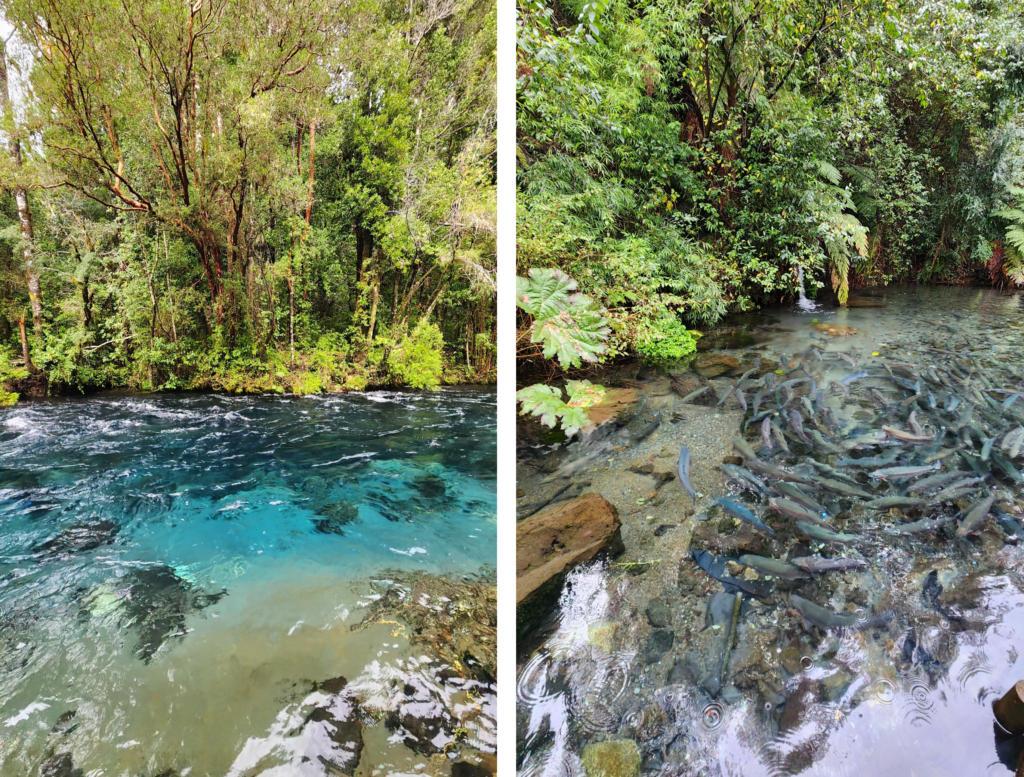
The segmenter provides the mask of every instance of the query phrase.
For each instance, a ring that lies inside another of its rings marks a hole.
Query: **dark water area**
[[[379,391],[302,399],[205,395],[107,396],[26,403],[0,412],[0,775],[25,775],[292,775],[417,773],[446,774],[456,760],[477,763],[495,750],[493,646],[464,637],[458,652],[415,635],[459,623],[459,613],[492,610],[495,551],[495,394],[489,390],[463,388],[429,393]]]
[[[1024,387],[1024,299],[1022,295],[969,288],[915,286],[868,290],[854,297],[852,307],[779,307],[732,319],[703,339],[702,353],[732,357],[727,370],[710,378],[717,402],[685,407],[667,385],[683,373],[633,369],[630,382],[646,402],[627,426],[608,435],[598,463],[570,476],[617,503],[627,552],[615,562],[584,565],[569,573],[551,623],[532,638],[539,647],[520,656],[517,689],[517,759],[519,775],[685,776],[1010,775],[1021,742],[997,736],[991,705],[1024,676]],[[587,444],[553,445],[546,441],[521,454],[521,471],[539,471],[517,485],[533,494],[544,475],[588,454]],[[694,454],[695,507],[674,474],[680,444]],[[714,501],[727,497],[773,529],[774,535],[743,522]],[[800,524],[782,501],[794,486],[812,514]],[[664,486],[635,474],[637,461],[674,475]],[[742,467],[764,486],[722,470],[722,463]],[[654,418],[662,423],[641,442],[631,436]],[[840,567],[832,571],[805,571],[806,558]],[[737,436],[750,448],[746,454],[731,445]]]

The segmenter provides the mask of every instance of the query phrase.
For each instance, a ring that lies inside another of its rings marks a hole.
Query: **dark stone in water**
[[[77,714],[77,710],[71,710],[62,714],[57,720],[51,730],[51,733],[59,734],[63,736],[71,734],[79,725],[72,722]]]
[[[55,537],[41,544],[37,552],[52,556],[64,556],[93,550],[105,545],[113,543],[120,529],[120,525],[105,519],[96,519],[91,521],[75,524],[63,530]]]
[[[660,537],[667,533],[670,530],[677,527],[677,524],[661,524],[654,530],[653,535],[656,537]]]
[[[660,598],[655,598],[650,601],[646,610],[647,619],[650,625],[655,628],[663,628],[669,625],[672,621],[672,613],[670,608],[666,602]]]
[[[358,767],[364,745],[363,738],[363,725],[358,713],[358,703],[346,692],[347,680],[343,677],[337,677],[315,685],[316,689],[331,695],[328,700],[311,711],[303,723],[303,728],[318,727],[325,736],[311,738],[311,747],[317,751],[304,754],[307,759],[314,758],[327,768],[327,773],[339,775],[353,775]]]
[[[658,662],[672,648],[674,641],[674,632],[670,630],[665,630],[659,629],[652,632],[645,645],[642,655],[642,661],[646,664],[653,664]]]
[[[421,497],[432,500],[443,499],[447,493],[447,488],[443,479],[436,475],[432,474],[425,474],[414,479],[413,484],[414,487]]]
[[[439,739],[454,739],[449,732],[452,723],[446,715],[425,718],[412,709],[420,705],[414,702],[403,709],[389,713],[384,722],[388,730],[399,734],[404,745],[414,752],[427,756],[443,752],[443,743],[440,748],[436,743]]]
[[[49,758],[40,766],[39,777],[84,777],[84,773],[81,769],[75,768],[70,753],[60,753]]]
[[[180,578],[169,566],[134,571],[125,577],[122,582],[127,585],[120,590],[120,597],[124,604],[124,620],[139,635],[135,653],[144,663],[148,663],[167,640],[173,638],[183,638],[186,633],[186,619],[188,615],[195,613],[215,603],[228,594],[226,590],[213,594],[200,590],[194,590],[190,584]]]
[[[345,534],[343,527],[358,519],[358,511],[356,506],[346,501],[339,501],[323,506],[317,510],[316,514],[323,517],[314,520],[314,528],[317,533],[343,535]]]
[[[495,772],[491,769],[479,764],[473,764],[463,761],[459,761],[452,764],[450,772],[451,777],[491,777]]]

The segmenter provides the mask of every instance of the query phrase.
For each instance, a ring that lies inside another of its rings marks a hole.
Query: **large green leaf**
[[[516,398],[522,403],[521,414],[539,416],[541,422],[550,427],[554,427],[560,418],[562,428],[568,438],[591,424],[586,409],[598,403],[606,390],[603,386],[591,384],[590,381],[568,381],[569,403],[563,402],[561,390],[541,384],[532,385],[517,392]]]
[[[560,389],[542,384],[535,384],[518,391],[515,398],[522,403],[522,414],[539,416],[542,423],[549,427],[554,427],[566,408]]]
[[[570,294],[577,289],[578,283],[560,270],[552,268],[532,268],[529,272],[529,278],[516,277],[517,305],[537,321],[541,321],[557,314],[569,304]]]
[[[600,354],[607,350],[606,340],[611,330],[604,325],[606,321],[590,300],[584,297],[577,297],[570,308],[542,321],[535,321],[532,338],[533,342],[542,344],[545,358],[557,358],[565,368],[579,367],[583,362],[596,362]]]

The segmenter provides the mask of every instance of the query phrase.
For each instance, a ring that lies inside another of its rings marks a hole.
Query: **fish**
[[[608,450],[612,447],[610,441],[605,441],[596,446],[594,451],[580,458],[566,464],[559,468],[553,473],[540,481],[543,485],[564,477],[568,477],[574,474],[599,457],[604,451]]]
[[[772,433],[782,449],[788,453],[790,450],[781,427],[772,420],[770,420],[770,425]]]
[[[763,399],[764,394],[763,390],[759,390],[753,395],[752,402],[752,414],[756,415]]]
[[[720,497],[713,500],[729,514],[761,531],[766,532],[772,536],[776,536],[776,532],[771,528],[757,518],[753,512],[732,500],[727,498]]]
[[[736,397],[743,410],[746,411],[748,407],[745,397],[741,389],[737,388],[735,392]]]
[[[1014,459],[1019,455],[1024,438],[1024,426],[1019,426],[1006,433],[1000,445],[1000,446],[1010,459]]]
[[[872,495],[865,491],[849,484],[828,478],[817,476],[812,476],[813,482],[820,486],[832,491],[846,495],[870,499]]]
[[[766,484],[745,468],[732,464],[723,463],[720,468],[725,474],[734,480],[741,483],[746,483],[756,491],[767,496],[768,490]]]
[[[812,574],[818,574],[831,571],[844,571],[854,569],[864,569],[868,567],[868,563],[864,559],[844,558],[836,558],[828,559],[818,556],[809,556],[790,559],[790,563]]]
[[[763,420],[760,429],[762,440],[766,448],[770,450],[774,447],[771,440],[771,420],[770,416],[766,416]]]
[[[772,485],[772,488],[781,495],[809,509],[816,515],[824,517],[827,516],[827,510],[814,499],[794,484],[784,481],[778,481]]]
[[[822,516],[826,513],[819,513],[793,500],[782,498],[780,499],[770,498],[769,503],[771,507],[781,514],[794,518],[798,520],[803,520],[816,525],[833,533],[838,533],[837,529],[823,520]]]
[[[982,487],[979,485],[985,481],[986,477],[977,477],[960,480],[949,485],[943,490],[934,495],[929,498],[929,503],[934,505],[947,501],[952,501],[966,495],[978,491]]]
[[[1021,539],[1024,539],[1024,527],[1014,518],[996,507],[995,513],[997,518],[1007,531],[1008,533]]]
[[[746,554],[739,557],[739,563],[763,574],[790,580],[804,579],[810,576],[807,572],[792,564],[778,559]]]
[[[882,430],[889,436],[895,439],[912,444],[924,444],[934,441],[934,436],[919,435],[892,427],[883,425]]]
[[[689,449],[684,444],[680,451],[677,467],[677,473],[682,486],[687,493],[690,494],[694,505],[696,504],[696,493],[691,484],[689,479],[691,462]]]
[[[896,495],[870,500],[864,504],[865,509],[876,510],[885,510],[896,507],[923,507],[932,504],[927,500],[909,496],[900,496]]]
[[[822,434],[818,430],[812,429],[809,434],[817,446],[828,453],[837,454],[845,452],[846,450],[827,441]]]
[[[857,363],[854,358],[847,354],[843,352],[835,352],[837,356],[850,364],[851,366],[856,367]]]
[[[997,435],[993,435],[984,441],[980,455],[981,461],[987,461],[990,457],[993,446],[997,438]]]
[[[716,407],[722,406],[733,392],[736,387],[733,385],[723,394],[716,405]]]
[[[1011,407],[1014,402],[1021,397],[1021,394],[1015,393],[1006,399],[1002,404],[1002,409],[1007,411]]]
[[[734,448],[739,452],[742,457],[749,460],[753,459],[757,459],[757,456],[746,440],[741,437],[734,437],[731,443]]]
[[[850,627],[856,625],[858,621],[857,616],[853,614],[841,615],[792,593],[790,597],[790,604],[802,615],[805,620],[823,630]]]
[[[651,423],[636,434],[632,439],[632,443],[635,444],[644,440],[660,427],[662,423],[662,413],[658,412]]]
[[[840,533],[833,529],[830,531],[817,524],[798,519],[796,522],[797,527],[802,533],[811,538],[823,542],[835,542],[844,543],[854,541],[860,539],[860,535],[853,535]]]
[[[707,551],[696,550],[691,553],[695,563],[711,577],[725,584],[727,589],[731,586],[759,598],[769,596],[773,585],[765,581],[748,581],[742,578],[730,575],[727,570],[727,561],[734,560],[715,556]]]
[[[930,489],[941,486],[957,478],[967,477],[969,473],[959,470],[951,470],[953,471],[941,472],[914,483],[909,486],[908,491],[912,493],[922,493]]]
[[[803,420],[801,414],[796,410],[791,410],[789,416],[790,425],[799,438],[809,445],[813,447],[813,443],[806,435],[803,428]]]
[[[1010,479],[1016,483],[1024,482],[1024,477],[1009,460],[1004,457],[997,451],[993,450],[991,453],[991,458],[994,464],[1007,475]]]
[[[682,398],[681,403],[685,404],[707,392],[711,387],[709,384],[688,394]]]
[[[893,481],[905,480],[911,478],[918,477],[929,472],[933,472],[939,469],[939,465],[930,466],[926,465],[912,466],[883,468],[870,472],[870,476],[880,480]]]
[[[850,375],[840,380],[840,384],[845,386],[849,386],[853,382],[862,378],[869,377],[869,373],[865,371],[861,371]]]
[[[891,454],[881,457],[866,457],[857,459],[849,458],[845,458],[839,459],[836,463],[836,467],[855,467],[859,468],[878,467],[884,466],[893,462],[897,458],[899,451],[893,450]]]
[[[964,537],[977,530],[988,516],[991,508],[994,503],[996,498],[994,494],[990,494],[989,496],[976,502],[971,506],[964,519],[957,531],[957,536]]]
[[[747,461],[747,466],[752,470],[779,480],[784,480],[813,486],[814,482],[807,478],[773,466],[754,458]]]
[[[955,516],[950,515],[937,518],[928,518],[913,522],[889,528],[888,532],[892,534],[903,535],[914,534],[935,531],[951,523],[955,520]]]

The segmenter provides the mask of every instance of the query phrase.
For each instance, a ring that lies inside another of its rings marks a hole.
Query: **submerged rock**
[[[197,588],[177,575],[171,567],[160,566],[134,571],[122,578],[118,591],[114,594],[120,601],[123,621],[135,631],[139,638],[134,652],[147,665],[167,640],[174,638],[183,638],[187,632],[186,621],[188,616],[199,612],[227,595],[227,590],[212,594]]]
[[[55,537],[43,543],[38,547],[37,552],[49,556],[67,556],[77,553],[90,551],[114,542],[120,530],[120,526],[115,522],[105,519],[92,519],[92,520],[75,524],[63,530]]]
[[[603,742],[592,743],[583,748],[581,759],[586,777],[638,777],[642,760],[638,747],[634,740],[614,740]]]
[[[705,378],[712,378],[720,376],[734,369],[740,365],[740,361],[735,357],[727,354],[715,353],[707,353],[697,357],[693,363],[692,368],[696,373]]]
[[[663,628],[669,625],[672,621],[672,613],[671,609],[664,599],[656,598],[650,601],[645,611],[648,622],[653,628]]]
[[[339,501],[327,504],[317,509],[316,514],[321,517],[314,521],[314,528],[317,533],[343,535],[345,534],[343,527],[358,519],[358,511],[356,506],[350,502],[344,501]]]
[[[573,500],[552,506],[517,524],[516,562],[517,566],[517,633],[521,636],[545,615],[556,602],[566,573],[577,565],[601,558],[612,557],[622,552],[621,525],[616,508],[600,495],[588,494]]]
[[[399,620],[409,625],[415,641],[431,648],[449,665],[462,667],[462,674],[486,683],[492,683],[496,675],[496,643],[497,621],[496,588],[492,580],[469,579],[385,569],[380,575],[387,580],[372,584],[379,597],[368,605],[363,619],[352,627],[353,631],[365,628],[371,624]]]
[[[41,764],[39,772],[40,777],[84,777],[84,772],[80,769],[75,767],[70,753],[61,753],[50,757]]]

